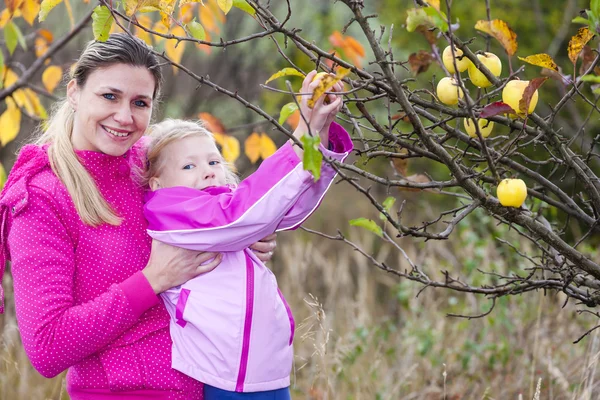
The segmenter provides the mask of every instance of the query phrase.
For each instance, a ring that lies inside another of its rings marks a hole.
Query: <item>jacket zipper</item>
[[[252,262],[248,254],[245,253],[247,274],[246,279],[246,307],[244,327],[242,351],[237,382],[235,392],[243,392],[244,384],[247,368],[249,352],[250,337],[253,311],[254,287],[254,270]]]
[[[286,310],[289,321],[290,327],[290,335],[289,344],[287,345],[291,346],[293,342],[294,335],[295,329],[295,321],[293,315],[289,306],[282,293],[279,288],[277,290],[280,298]]]

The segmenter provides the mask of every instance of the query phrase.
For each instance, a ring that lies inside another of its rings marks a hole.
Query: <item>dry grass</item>
[[[596,332],[575,346],[572,342],[596,323],[587,315],[578,316],[572,303],[561,309],[564,299],[560,294],[539,292],[500,300],[491,315],[482,319],[469,320],[445,317],[448,312],[474,315],[486,310],[490,303],[484,298],[438,290],[428,289],[416,296],[421,287],[409,282],[402,282],[370,265],[365,258],[343,245],[297,231],[279,235],[279,247],[273,265],[281,288],[293,308],[298,326],[295,343],[296,359],[293,376],[293,399],[335,399],[412,399],[417,400],[450,399],[600,399],[599,375],[597,369],[600,352],[600,338]],[[504,247],[490,237],[499,234],[516,244],[519,238],[499,227],[491,233],[485,230],[496,225],[478,216],[475,227],[464,226],[450,241],[422,243],[411,239],[403,239],[398,242],[412,260],[422,266],[430,276],[439,278],[443,269],[482,280],[491,278],[476,273],[477,268],[500,271],[526,267]],[[0,369],[0,399],[65,399],[63,376],[50,380],[44,379],[32,369],[21,347],[11,307],[1,321],[3,328]],[[356,209],[353,193],[337,187],[308,225],[334,235],[336,227],[341,227],[349,238],[394,268],[409,268],[405,259],[388,246],[382,246],[377,237],[369,232],[348,226],[349,219],[368,215],[367,211]],[[417,195],[409,194],[405,211],[424,219],[435,214]],[[522,252],[529,250],[525,244],[520,244]],[[7,305],[13,304],[8,292]],[[340,207],[340,199],[345,199],[344,207]]]

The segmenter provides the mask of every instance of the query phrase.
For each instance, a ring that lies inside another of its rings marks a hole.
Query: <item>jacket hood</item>
[[[27,188],[30,181],[37,173],[49,165],[49,161],[47,153],[48,145],[41,146],[29,144],[23,147],[19,153],[16,161],[0,194],[0,283],[2,279],[5,269],[6,261],[10,260],[10,256],[7,245],[7,239],[10,228],[10,219],[24,209],[28,201],[28,192]],[[4,293],[0,284],[0,312],[4,313]]]

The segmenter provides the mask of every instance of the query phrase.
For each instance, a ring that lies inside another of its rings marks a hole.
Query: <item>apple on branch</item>
[[[443,77],[438,83],[436,91],[436,95],[441,102],[447,105],[456,105],[460,98],[461,100],[464,96],[463,90],[460,87],[456,79],[448,77]]]
[[[496,77],[500,76],[502,69],[502,63],[500,59],[493,53],[485,52],[485,53],[477,55],[478,60]],[[491,86],[492,84],[482,72],[471,62],[468,67],[468,74],[471,81],[474,85],[480,88],[485,88]]]

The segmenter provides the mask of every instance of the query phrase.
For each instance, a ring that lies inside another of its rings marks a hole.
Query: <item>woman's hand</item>
[[[211,252],[202,252],[184,249],[169,245],[153,239],[150,257],[147,265],[142,272],[143,272],[156,294],[162,293],[166,290],[179,285],[199,275],[210,271],[220,264],[223,254]]]
[[[273,256],[273,252],[277,245],[276,242],[276,232],[260,240],[249,247],[252,249],[257,257],[263,262],[265,263],[271,260],[272,256]]]

